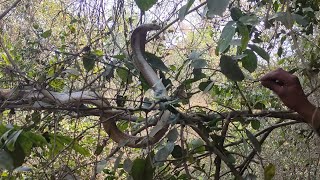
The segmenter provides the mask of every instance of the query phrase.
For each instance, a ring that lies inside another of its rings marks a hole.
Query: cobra
[[[136,148],[142,148],[157,143],[166,133],[169,126],[168,121],[170,114],[170,110],[163,110],[158,117],[158,120],[155,126],[151,129],[147,136],[133,136],[125,133],[120,130],[116,125],[116,118],[112,118],[109,116],[102,116],[101,119],[103,123],[103,127],[108,134],[112,140],[125,146]],[[156,97],[164,99],[168,96],[166,89],[161,80],[156,73],[148,63],[144,57],[146,37],[148,31],[155,30],[159,30],[160,26],[153,24],[144,24],[135,29],[132,34],[131,39],[131,48],[132,46],[134,64],[137,69],[141,74],[147,82],[150,87],[152,87]]]

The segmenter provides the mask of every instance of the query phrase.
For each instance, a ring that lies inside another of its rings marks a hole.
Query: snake
[[[169,126],[168,121],[171,114],[169,110],[163,110],[158,117],[158,120],[155,126],[149,130],[149,133],[145,136],[134,136],[123,132],[117,127],[116,122],[116,117],[111,117],[107,115],[100,117],[103,124],[104,129],[112,140],[116,142],[121,145],[134,148],[144,148],[148,146],[152,145],[158,142],[163,138],[167,131]],[[131,45],[133,57],[133,63],[138,71],[139,71],[146,81],[147,83],[153,90],[156,98],[165,99],[168,95],[165,87],[161,80],[153,69],[146,60],[144,56],[145,50],[146,37],[148,31],[157,30],[161,29],[160,25],[154,24],[143,24],[136,28],[133,32],[131,36]]]

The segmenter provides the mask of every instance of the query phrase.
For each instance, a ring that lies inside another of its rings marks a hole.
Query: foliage
[[[208,0],[162,1],[158,0],[104,1],[35,1],[22,1],[13,6],[11,1],[1,2],[0,21],[0,89],[15,89],[10,98],[5,99],[0,95],[0,165],[1,179],[28,178],[42,179],[47,178],[68,179],[87,178],[124,179],[128,177],[134,179],[228,179],[237,178],[252,179],[303,178],[316,179],[320,176],[317,170],[315,139],[309,127],[295,126],[297,118],[287,111],[274,95],[257,83],[263,74],[279,66],[299,76],[306,91],[311,92],[310,99],[317,99],[318,75],[320,71],[319,0],[272,1],[262,0],[233,1],[227,0]],[[117,118],[117,125],[121,131],[134,135],[144,135],[149,136],[160,111],[165,109],[171,112],[169,120],[170,127],[165,136],[156,144],[140,149],[126,147],[126,142],[116,143],[104,132],[99,118],[106,111],[125,112],[136,119]],[[147,81],[135,67],[130,42],[132,31],[140,25],[154,22],[162,26],[161,30],[149,33],[144,56],[166,87],[170,97],[164,100],[153,97]],[[14,102],[12,97],[20,97],[18,92],[31,90],[38,92],[45,89],[53,92],[69,94],[80,91],[91,91],[101,95],[111,104],[108,109],[100,109],[91,104],[77,104],[57,105],[29,102],[25,96]]]

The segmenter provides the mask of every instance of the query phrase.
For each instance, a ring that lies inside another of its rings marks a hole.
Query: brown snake
[[[159,30],[160,26],[153,24],[144,24],[135,29],[131,37],[131,45],[133,53],[134,64],[139,71],[146,80],[149,86],[153,89],[155,93],[155,97],[160,98],[167,98],[167,93],[166,89],[161,80],[156,73],[152,68],[147,62],[144,57],[146,37],[147,32],[153,30]],[[125,146],[136,148],[142,148],[157,143],[166,133],[169,126],[167,122],[170,116],[170,111],[164,110],[161,114],[157,123],[149,132],[148,136],[133,136],[125,133],[120,130],[116,125],[116,121],[107,117],[101,117],[105,131],[109,134],[110,138],[116,142]]]

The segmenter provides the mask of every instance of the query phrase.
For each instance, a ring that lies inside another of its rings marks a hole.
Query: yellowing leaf
[[[264,179],[266,180],[270,180],[274,177],[275,173],[276,170],[274,165],[273,164],[269,164],[265,167],[264,172]]]

